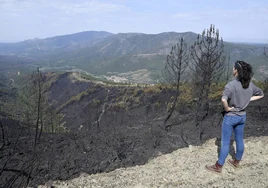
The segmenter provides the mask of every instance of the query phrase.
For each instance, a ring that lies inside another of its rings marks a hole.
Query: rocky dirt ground
[[[227,162],[224,167],[221,175],[211,173],[205,170],[204,166],[207,164],[214,164],[217,158],[218,145],[216,139],[211,139],[201,146],[190,146],[186,148],[179,149],[169,154],[161,155],[149,161],[147,164],[143,165],[126,168],[117,169],[108,173],[103,173],[91,175],[86,174],[82,174],[77,178],[66,181],[60,181],[48,182],[44,185],[37,186],[40,188],[52,187],[73,188],[77,187],[102,188],[122,188],[131,187],[133,188],[166,187],[172,188],[183,187],[256,187],[260,188],[264,187],[268,187],[267,177],[268,171],[268,136],[263,136],[259,137],[250,137],[245,140],[245,150],[244,157],[241,163],[241,168],[234,170]],[[231,158],[230,154],[227,158]]]

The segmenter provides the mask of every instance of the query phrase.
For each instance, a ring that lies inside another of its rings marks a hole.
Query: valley
[[[161,169],[166,165],[173,165],[174,158],[180,157],[174,161],[181,164],[188,155],[188,148],[197,148],[195,155],[199,155],[199,149],[206,152],[212,150],[202,150],[203,146],[219,145],[222,117],[222,107],[220,99],[225,84],[229,78],[212,82],[209,89],[208,102],[209,108],[204,113],[203,119],[197,124],[195,120],[197,111],[198,97],[194,94],[198,87],[190,79],[180,82],[178,102],[174,100],[177,93],[176,86],[164,82],[161,74],[171,47],[183,36],[189,45],[196,40],[197,34],[190,32],[180,33],[170,32],[157,34],[127,33],[114,34],[106,32],[97,32],[93,31],[44,39],[35,39],[12,44],[0,44],[0,122],[1,134],[0,156],[1,160],[0,187],[7,187],[29,185],[33,187],[40,185],[52,185],[66,186],[64,182],[77,181],[81,174],[86,174],[90,176],[86,182],[91,185],[90,178],[99,178],[107,179],[103,173],[111,177],[116,173],[123,177],[122,173],[130,173],[121,169],[140,169],[146,172],[146,165],[150,165],[154,161],[168,159],[167,163],[155,167]],[[230,55],[226,65],[231,65],[237,58],[252,62],[255,73],[254,82],[267,93],[267,82],[263,82],[268,70],[267,61],[263,55],[263,46],[239,44],[224,42],[225,53]],[[251,103],[247,110],[247,124],[245,130],[245,138],[251,140],[252,137],[263,138],[268,135],[267,122],[268,110],[267,106],[268,96],[262,99]],[[183,166],[175,171],[179,174],[187,171],[188,167]],[[109,180],[111,184],[116,185],[113,180]],[[175,104],[173,113],[171,114],[173,104]],[[167,157],[176,154],[172,159]],[[250,143],[251,149],[255,145]],[[148,186],[148,182],[141,182]],[[197,168],[202,168],[200,163]],[[230,178],[227,172],[226,178]],[[181,183],[186,182],[184,178]]]
[[[166,57],[170,52],[171,46],[177,43],[182,36],[189,47],[198,38],[196,33],[190,32],[180,33],[170,32],[155,34],[131,33],[124,33],[114,34],[106,32],[89,31],[79,33],[42,39],[38,39],[28,40],[17,43],[0,43],[0,69],[2,73],[10,72],[11,74],[18,71],[27,73],[32,71],[39,67],[45,71],[74,71],[84,72],[92,75],[101,76],[116,76],[124,82],[153,83],[157,83],[161,74],[161,70],[165,67]],[[268,68],[266,59],[263,54],[264,50],[264,45],[254,44],[247,44],[224,42],[224,54],[228,57],[231,64],[236,60],[245,60],[252,64],[256,73],[254,78],[258,80],[263,80],[259,70],[262,70],[262,74],[267,75]],[[139,79],[143,76],[146,76],[142,79]]]

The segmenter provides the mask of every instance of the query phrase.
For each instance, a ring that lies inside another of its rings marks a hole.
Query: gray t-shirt
[[[227,100],[228,102],[229,107],[234,107],[231,111],[226,114],[231,115],[243,115],[246,113],[245,110],[249,103],[252,96],[262,96],[264,95],[262,90],[256,86],[255,85],[253,82],[250,82],[249,87],[245,89],[243,88],[241,83],[239,80],[235,79],[226,84],[222,96],[222,98]]]

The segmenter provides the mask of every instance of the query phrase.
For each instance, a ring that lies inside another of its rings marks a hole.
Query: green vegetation
[[[0,69],[6,72],[10,72],[15,74],[19,71],[22,73],[28,69],[31,73],[37,66],[44,67],[50,67],[56,71],[62,70],[64,71],[69,70],[73,67],[81,69],[96,75],[107,74],[107,72],[111,72],[124,73],[130,71],[136,71],[142,69],[147,69],[151,74],[152,79],[156,82],[159,80],[158,76],[160,71],[164,68],[165,64],[166,58],[170,50],[171,45],[176,44],[181,36],[189,46],[194,43],[197,36],[197,34],[191,32],[179,33],[172,32],[149,35],[147,34],[131,34],[129,33],[112,35],[106,32],[86,32],[78,34],[62,36],[11,44],[0,46],[0,53],[8,55],[0,55]],[[263,79],[259,73],[259,67],[266,65],[265,70],[268,69],[267,63],[263,55],[263,45],[249,45],[224,42],[224,53],[230,54],[230,61],[232,62],[238,59],[247,61],[253,65],[255,69],[255,78],[259,80]],[[38,42],[41,51],[36,48],[36,42]],[[96,40],[101,38],[104,40]],[[84,41],[92,41],[87,43]]]
[[[86,74],[81,73],[80,75],[82,80],[83,79],[91,81],[104,81],[96,77]]]
[[[59,113],[53,108],[53,104],[49,103],[49,90],[51,83],[58,78],[53,74],[46,74],[46,76],[40,72],[34,72],[31,76],[26,78],[15,84],[17,88],[7,87],[2,89],[5,90],[7,95],[5,99],[1,97],[0,111],[4,112],[10,118],[19,121],[30,128],[34,128],[36,125],[40,131],[40,135],[42,131],[43,132],[53,132],[51,133],[60,132],[65,132],[66,130],[62,121],[64,115]],[[3,93],[1,91],[1,96]]]
[[[80,101],[85,97],[90,95],[91,94],[92,94],[97,91],[97,87],[95,88],[90,88],[85,91],[80,93],[77,95],[73,96],[62,105],[58,108],[59,111],[63,109],[65,107],[76,102]]]
[[[95,107],[96,106],[100,105],[101,101],[100,103],[100,100],[96,99],[93,99],[93,103]]]

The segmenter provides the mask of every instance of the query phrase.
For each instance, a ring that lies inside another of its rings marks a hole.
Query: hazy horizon
[[[234,38],[224,39],[224,38],[222,39],[226,42],[241,43],[249,43],[264,44],[268,43],[268,39],[250,39]],[[0,43],[16,43],[25,41],[29,40],[38,39],[44,39],[54,37],[68,35],[73,34],[77,34],[75,33],[67,33],[67,34],[51,36],[46,37],[42,38],[40,38],[36,37],[23,40],[0,40]],[[142,33],[145,34],[161,34],[159,33]],[[105,31],[103,32],[107,32],[111,33],[113,32]],[[175,32],[173,31],[166,31],[169,32]],[[191,31],[184,31],[187,32],[193,32]],[[83,32],[88,32],[86,31],[80,31]],[[182,32],[176,32],[179,33],[184,33]],[[130,32],[125,32],[128,33],[132,33]],[[115,34],[119,34],[117,33],[112,33]],[[76,33],[81,33],[79,32],[78,32]],[[120,32],[118,33],[123,33],[121,32]]]
[[[220,30],[220,35],[225,41],[244,42],[268,43],[268,38],[267,34],[268,28],[268,1],[264,0],[253,1],[249,0],[235,0],[231,2],[207,0],[206,2],[191,0],[171,0],[150,2],[142,0],[78,0],[74,2],[70,0],[4,0],[0,0],[0,9],[1,15],[0,19],[2,26],[0,32],[0,42],[17,42],[37,38],[41,39],[86,31],[105,31],[113,33],[124,33],[135,32],[149,34],[154,34],[173,31],[179,33],[189,31],[196,33],[200,33],[205,29],[209,28],[210,24],[214,24],[216,28]]]

